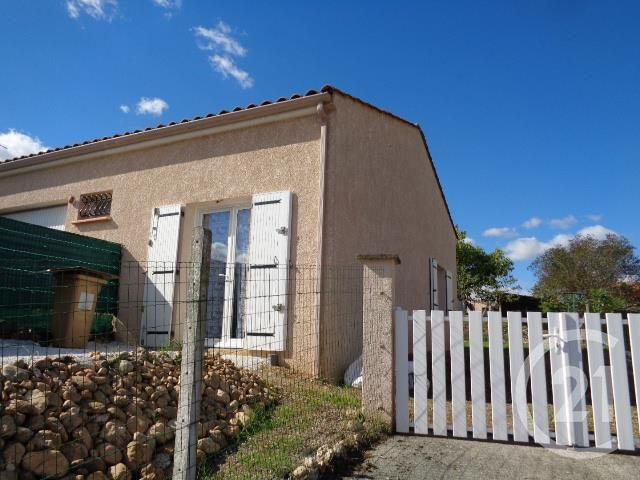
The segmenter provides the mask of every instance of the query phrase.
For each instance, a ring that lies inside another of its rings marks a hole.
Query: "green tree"
[[[457,257],[457,273],[458,295],[466,308],[474,301],[486,303],[491,307],[499,307],[500,301],[508,297],[509,291],[518,288],[517,282],[511,274],[514,268],[513,263],[499,248],[489,254],[485,250],[469,241],[465,232],[458,228]]]
[[[530,267],[538,279],[533,291],[541,299],[544,311],[594,311],[598,312],[609,311],[618,311],[626,309],[627,302],[618,296],[620,283],[628,280],[640,278],[640,259],[635,254],[633,245],[624,237],[611,234],[602,239],[591,236],[576,236],[565,246],[558,246],[548,250],[537,258]]]

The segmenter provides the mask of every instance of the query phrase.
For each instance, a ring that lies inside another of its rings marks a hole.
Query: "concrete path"
[[[363,462],[352,472],[340,478],[347,479],[405,479],[409,480],[428,479],[540,479],[579,480],[602,479],[610,480],[640,478],[640,456],[612,454],[591,458],[585,458],[586,453],[578,454],[574,451],[554,450],[537,447],[440,438],[408,436],[394,436],[367,453]]]

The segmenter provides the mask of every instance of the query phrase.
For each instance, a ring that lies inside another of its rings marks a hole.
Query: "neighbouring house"
[[[346,324],[330,294],[346,289],[333,274],[343,266],[357,266],[357,254],[399,254],[396,301],[402,308],[451,308],[456,302],[456,232],[421,127],[330,86],[317,91],[137,131],[105,137],[10,160],[0,164],[0,215],[119,243],[123,246],[119,313],[120,337],[149,346],[160,346],[181,338],[184,303],[170,285],[185,274],[170,266],[139,278],[130,265],[151,262],[190,262],[194,228],[201,224],[213,230],[212,261],[222,264],[279,269],[278,292],[253,292],[273,305],[242,324],[238,319],[238,296],[253,284],[238,287],[244,277],[224,271],[210,276],[209,295],[218,296],[222,307],[208,312],[207,338],[215,347],[277,353],[280,361],[328,378],[338,378],[361,350],[362,334],[360,319]],[[296,321],[296,312],[310,305],[286,305],[289,269],[303,265],[316,267],[319,276],[318,297],[312,321]],[[161,291],[165,302],[155,308],[140,308],[152,290]],[[362,293],[350,297],[349,302],[362,302]]]

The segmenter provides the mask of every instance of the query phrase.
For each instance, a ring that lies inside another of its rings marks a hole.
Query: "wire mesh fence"
[[[363,291],[361,266],[271,265],[226,264],[206,254],[203,262],[187,263],[161,262],[122,264],[118,272],[73,261],[53,264],[25,257],[0,263],[0,348],[1,374],[0,439],[2,480],[43,478],[108,479],[112,480],[185,478],[195,469],[199,478],[288,478],[303,463],[319,466],[347,457],[351,447],[364,438],[377,436],[384,428],[376,419],[362,415],[360,390],[343,384],[344,373],[362,353],[362,306],[378,293]],[[351,381],[359,375],[358,368],[352,368]]]

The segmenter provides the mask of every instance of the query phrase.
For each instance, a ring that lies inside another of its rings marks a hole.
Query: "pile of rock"
[[[171,475],[179,389],[180,365],[179,357],[171,352],[150,352],[141,348],[137,351],[105,356],[97,353],[90,358],[46,358],[29,365],[22,361],[3,366],[1,375],[0,420],[0,480],[27,480],[41,478],[61,478],[77,480],[163,480]],[[201,417],[198,427],[198,458],[202,459],[219,451],[231,440],[236,437],[256,406],[270,406],[278,394],[254,374],[216,356],[206,356],[203,371]]]
[[[343,439],[333,444],[325,444],[319,447],[314,454],[304,458],[302,462],[288,477],[292,480],[316,480],[323,475],[332,475],[336,466],[342,463],[348,463],[350,458],[365,450],[371,443],[379,440],[380,436],[384,434],[382,430],[376,433],[367,431],[367,428],[360,419],[354,418],[358,416],[356,411],[346,411],[344,415],[353,417],[346,426]]]

